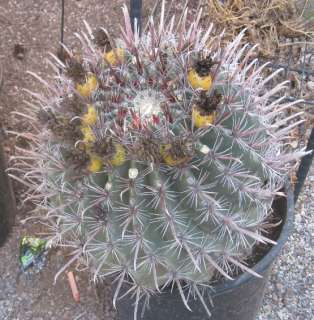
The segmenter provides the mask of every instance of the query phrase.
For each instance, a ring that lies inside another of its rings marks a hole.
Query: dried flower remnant
[[[192,108],[192,117],[194,124],[197,128],[205,128],[213,124],[214,124],[217,112],[217,109],[222,100],[222,94],[215,90],[210,94],[203,92],[201,92],[199,98]]]
[[[194,89],[197,89],[208,90],[211,88],[213,79],[212,78],[211,69],[212,71],[212,66],[215,64],[212,59],[210,55],[207,56],[207,57],[203,59],[199,59],[194,63],[194,67],[190,69],[189,73],[188,74],[188,78],[189,82]]]
[[[86,71],[81,61],[78,61],[76,58],[72,57],[70,59],[66,60],[67,68],[66,67],[66,72],[67,76],[77,83],[81,84],[85,82],[86,78]]]
[[[106,51],[107,51],[111,50],[111,46],[109,38],[107,34],[104,29],[100,28],[97,28],[93,33],[93,40],[96,46],[102,48]]]

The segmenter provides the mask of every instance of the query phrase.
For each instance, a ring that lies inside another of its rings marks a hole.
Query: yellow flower
[[[90,162],[88,168],[89,171],[94,173],[97,172],[101,171],[103,163],[101,157],[95,154],[91,154],[90,157]]]
[[[91,127],[89,126],[83,126],[81,127],[81,131],[83,134],[83,139],[84,143],[88,145],[89,144],[93,144],[91,143],[95,142],[96,138]]]
[[[111,51],[105,53],[104,56],[105,61],[109,63],[110,65],[115,66],[124,61],[125,53],[124,49],[120,48],[116,48],[112,50],[109,50]]]
[[[215,118],[216,112],[214,111],[208,114],[202,115],[200,110],[197,106],[193,106],[192,111],[192,118],[194,122],[195,127],[200,128],[205,128],[213,124],[215,120]]]
[[[170,144],[165,144],[167,145],[161,145],[160,150],[160,152],[165,163],[170,166],[176,166],[181,164],[187,161],[189,157],[185,157],[176,159],[172,156],[170,152],[171,146]]]
[[[208,90],[211,88],[212,84],[212,78],[210,74],[209,74],[205,76],[200,76],[195,69],[191,69],[188,74],[188,80],[193,89],[199,89]]]
[[[110,164],[115,167],[118,166],[122,165],[126,160],[126,154],[125,150],[122,145],[118,144],[115,144],[115,153],[114,155],[109,161]]]
[[[97,121],[97,112],[94,106],[90,105],[88,105],[88,112],[83,115],[82,120],[83,126],[89,126],[94,125]]]
[[[89,74],[91,75],[88,75],[86,80],[85,83],[76,85],[76,89],[82,97],[89,97],[92,93],[96,89],[98,84],[96,76],[93,74]]]

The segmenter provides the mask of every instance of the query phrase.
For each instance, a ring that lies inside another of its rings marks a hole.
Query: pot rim
[[[293,230],[294,226],[294,200],[292,188],[288,178],[285,183],[284,188],[286,201],[286,214],[283,220],[282,228],[279,236],[277,240],[277,244],[273,246],[267,254],[252,268],[255,272],[259,274],[263,274],[264,272],[276,258],[280,253],[282,249],[286,243]],[[226,292],[234,289],[235,287],[240,286],[255,278],[251,273],[245,272],[233,280],[227,280],[223,283],[212,286],[213,291],[212,295],[215,296],[220,295]]]

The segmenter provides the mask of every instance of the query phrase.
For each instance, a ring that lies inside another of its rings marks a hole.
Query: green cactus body
[[[35,185],[34,190],[43,195],[39,205],[47,208],[52,230],[50,244],[74,247],[74,257],[84,257],[96,279],[113,275],[117,277],[117,297],[123,280],[128,279],[138,301],[142,295],[161,290],[172,283],[177,286],[184,302],[188,308],[187,297],[182,287],[186,283],[207,307],[198,288],[209,284],[216,271],[230,278],[229,271],[234,266],[253,273],[243,263],[257,242],[274,243],[261,234],[270,212],[273,199],[283,185],[283,177],[289,166],[285,164],[304,153],[300,152],[291,156],[282,154],[282,144],[287,134],[298,122],[282,127],[285,121],[273,122],[277,111],[290,107],[279,100],[270,102],[269,97],[283,89],[283,83],[265,93],[264,89],[266,81],[261,76],[262,68],[257,68],[257,61],[250,59],[251,50],[239,47],[241,34],[222,51],[218,36],[214,41],[209,30],[204,33],[199,26],[199,16],[187,29],[184,15],[176,32],[173,20],[164,24],[164,2],[161,23],[157,29],[151,21],[142,37],[132,32],[128,12],[124,7],[126,27],[115,47],[106,40],[106,31],[97,34],[97,43],[105,43],[106,47],[97,47],[93,42],[93,34],[87,24],[88,35],[78,36],[82,43],[83,59],[78,61],[69,50],[65,63],[54,57],[56,65],[64,70],[56,82],[47,84],[49,94],[39,99],[35,110],[46,129],[33,139],[39,168],[34,169],[42,184],[34,183],[33,175],[24,175],[28,185]],[[40,197],[36,195],[34,199],[37,204]]]

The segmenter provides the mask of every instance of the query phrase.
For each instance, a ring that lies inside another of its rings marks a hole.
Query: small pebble
[[[19,60],[23,60],[25,56],[26,50],[24,46],[20,44],[15,44],[14,46],[13,53],[14,57]]]

